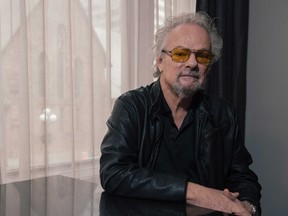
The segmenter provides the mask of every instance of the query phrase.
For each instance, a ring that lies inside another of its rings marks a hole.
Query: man
[[[224,100],[207,95],[203,88],[211,64],[219,58],[222,47],[222,40],[209,16],[202,12],[198,12],[167,19],[163,28],[156,33],[155,42],[156,70],[154,75],[159,77],[157,81],[148,86],[127,92],[118,98],[114,106],[111,116],[107,121],[108,131],[103,140],[101,147],[102,155],[100,161],[100,175],[102,187],[108,192],[133,197],[174,201],[185,201],[189,204],[237,215],[261,215],[260,202],[260,193],[261,187],[255,174],[249,169],[252,159],[239,136],[238,120],[234,110]]]

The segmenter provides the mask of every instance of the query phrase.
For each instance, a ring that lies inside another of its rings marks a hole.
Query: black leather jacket
[[[142,87],[138,89],[129,91],[121,96],[117,99],[110,117],[107,122],[108,130],[101,145],[100,172],[101,183],[104,190],[111,193],[133,197],[175,201],[185,201],[187,179],[182,177],[166,175],[153,170],[157,156],[162,137],[162,123],[160,118],[162,110],[162,93],[159,80],[146,87]],[[255,174],[249,169],[252,159],[239,136],[238,121],[235,112],[225,101],[215,97],[208,96],[204,92],[200,92],[193,97],[193,104],[196,114],[194,131],[195,139],[190,141],[196,145],[196,150],[193,154],[197,160],[197,172],[200,178],[202,185],[222,190],[227,187],[231,191],[240,193],[239,200],[247,200],[258,206],[258,211],[260,208],[260,193],[261,187]]]

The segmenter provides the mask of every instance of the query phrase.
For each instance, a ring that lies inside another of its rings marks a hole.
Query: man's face
[[[161,73],[160,78],[161,86],[162,88],[172,92],[180,97],[186,97],[194,94],[195,90],[196,91],[204,85],[209,65],[205,65],[197,62],[196,58],[194,53],[192,53],[187,61],[182,63],[177,62],[173,61],[169,54],[162,53],[162,54],[157,60],[157,66]],[[210,50],[210,38],[206,30],[198,25],[192,24],[182,24],[173,29],[169,34],[166,41],[166,45],[165,45],[163,50],[170,51],[177,47],[187,48],[191,50]]]

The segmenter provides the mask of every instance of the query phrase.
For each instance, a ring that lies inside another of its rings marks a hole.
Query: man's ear
[[[161,70],[162,72],[162,64],[163,60],[162,57],[160,57],[156,59],[157,66],[160,72]]]

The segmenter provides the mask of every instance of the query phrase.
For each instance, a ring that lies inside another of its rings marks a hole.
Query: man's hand
[[[231,200],[234,201],[236,201],[238,196],[239,196],[239,193],[237,192],[231,192],[227,189],[224,189],[223,194]]]
[[[250,203],[246,201],[240,201],[236,198],[240,195],[239,194],[238,192],[234,193],[229,191],[228,189],[224,189],[224,191],[223,191],[225,196],[226,196],[233,201],[234,201],[241,204],[252,216],[253,211],[252,207]]]
[[[200,185],[189,182],[187,186],[186,200],[187,204],[193,205],[218,211],[225,213],[237,215],[242,216],[251,216],[251,215],[243,206],[241,202],[237,198],[239,194],[240,193],[235,193],[231,192],[227,189],[224,189],[224,191],[214,189],[205,187]]]

